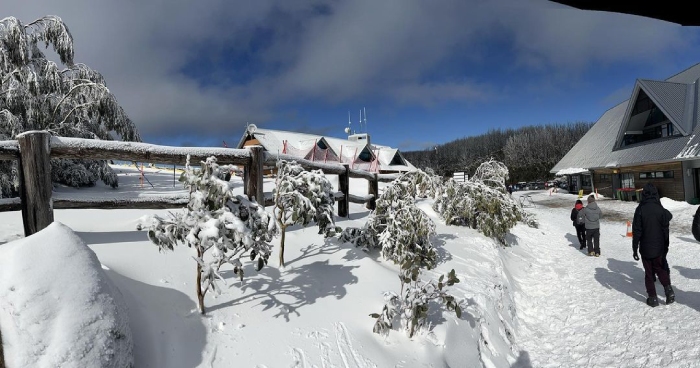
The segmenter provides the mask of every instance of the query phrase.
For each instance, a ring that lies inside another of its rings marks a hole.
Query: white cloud
[[[392,103],[435,106],[443,102],[483,101],[513,86],[495,86],[492,82],[477,80],[471,71],[475,65],[490,65],[485,52],[494,38],[515,52],[511,63],[492,67],[502,73],[522,73],[544,71],[561,75],[580,73],[601,63],[633,63],[653,66],[669,58],[695,40],[696,31],[655,20],[621,14],[579,11],[545,1],[451,0],[428,2],[421,0],[320,0],[310,3],[265,0],[253,1],[202,0],[198,2],[163,0],[140,2],[105,2],[82,0],[3,0],[3,14],[16,16],[26,22],[47,14],[61,15],[75,38],[76,59],[103,73],[110,87],[144,135],[237,134],[247,121],[262,123],[282,112],[281,107],[301,101],[320,104],[375,98]],[[208,84],[182,73],[185,66],[204,56],[216,59],[232,57],[224,52],[233,49],[246,58],[250,74],[243,75],[234,62],[208,73]],[[449,66],[449,75],[440,75]]]

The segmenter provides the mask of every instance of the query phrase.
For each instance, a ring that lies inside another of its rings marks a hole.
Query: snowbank
[[[132,336],[128,321],[126,306],[119,291],[106,276],[94,252],[68,227],[57,221],[45,229],[29,237],[0,245],[0,326],[2,330],[5,357],[8,368],[21,367],[126,367],[133,366],[133,349]]]

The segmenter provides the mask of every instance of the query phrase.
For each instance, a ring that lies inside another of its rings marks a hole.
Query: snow
[[[135,226],[141,216],[154,214],[167,215],[168,210],[130,210],[68,209],[55,211],[55,218],[80,236],[108,270],[103,271],[121,292],[127,305],[134,345],[136,367],[480,367],[696,367],[700,354],[695,336],[700,328],[700,272],[699,243],[691,236],[690,225],[697,206],[662,198],[662,202],[673,214],[669,260],[677,303],[664,305],[662,287],[657,284],[662,305],[656,308],[646,307],[642,264],[632,259],[631,238],[626,237],[626,222],[632,218],[637,202],[623,202],[599,196],[598,203],[604,215],[601,225],[601,257],[588,257],[579,249],[569,215],[577,196],[559,191],[513,192],[513,196],[531,196],[524,202],[528,211],[537,217],[539,229],[518,224],[506,238],[510,246],[504,248],[470,228],[444,225],[431,208],[432,200],[418,200],[418,206],[435,221],[437,234],[432,241],[438,252],[438,267],[423,274],[426,279],[454,269],[461,281],[451,292],[467,303],[460,320],[451,312],[436,309],[431,312],[432,329],[409,339],[403,331],[395,329],[386,337],[372,333],[373,319],[367,315],[381,311],[385,291],[399,292],[398,267],[375,253],[367,253],[349,244],[322,238],[316,226],[288,228],[285,251],[286,267],[280,269],[274,252],[269,265],[257,273],[252,264],[244,263],[245,277],[242,282],[226,267],[221,274],[228,282],[220,296],[206,296],[207,316],[197,313],[194,289],[195,270],[190,249],[181,247],[163,254]],[[177,195],[186,193],[178,184],[173,187],[171,170],[152,169],[145,174],[156,187],[140,186],[135,168],[114,167],[120,178],[120,188],[55,189],[61,195],[96,196],[103,192],[108,196]],[[30,238],[21,240],[23,231],[20,212],[0,212],[0,282],[7,283],[5,261],[8,250],[39,245]],[[350,217],[335,219],[340,227],[362,227],[370,212],[359,204],[350,203]],[[350,178],[351,195],[367,196],[366,180]],[[70,269],[49,264],[37,268],[57,279]],[[11,316],[4,309],[0,310],[0,329],[6,339],[12,328],[8,321]],[[19,353],[4,340],[9,368]],[[241,177],[232,178],[237,195],[243,192]],[[33,279],[13,278],[14,284],[34,285]],[[88,276],[72,283],[75,287],[91,282]],[[265,191],[270,192],[275,179],[265,179]],[[336,191],[338,177],[330,177]],[[278,252],[279,237],[272,241]],[[9,293],[2,283],[0,293]],[[21,330],[30,337],[31,330]]]
[[[562,169],[558,171],[555,175],[556,176],[570,175],[584,173],[589,173],[588,169],[582,168],[565,168],[567,169]]]
[[[126,367],[133,363],[131,333],[125,304],[122,296],[103,271],[95,253],[87,247],[73,231],[59,222],[54,222],[45,229],[27,238],[0,245],[0,323],[8,367]]]
[[[78,149],[93,149],[101,151],[112,151],[110,150],[135,152],[143,154],[157,155],[202,156],[209,156],[213,155],[231,158],[234,157],[241,159],[250,158],[250,151],[246,149],[235,149],[219,147],[183,147],[155,145],[146,143],[87,139],[51,136],[51,147],[55,149],[65,148]],[[193,162],[191,165],[198,166],[198,162]],[[27,132],[21,134],[27,134]]]

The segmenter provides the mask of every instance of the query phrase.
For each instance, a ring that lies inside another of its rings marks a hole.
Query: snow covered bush
[[[506,181],[509,177],[509,171],[505,164],[502,163],[493,159],[489,159],[488,161],[484,162],[478,166],[471,178],[471,181],[482,183],[490,188],[506,192]]]
[[[376,208],[372,212],[363,228],[346,228],[340,236],[340,241],[349,242],[365,250],[381,247],[384,257],[399,262],[393,254],[397,247],[395,241],[403,225],[405,229],[412,229],[416,231],[414,235],[415,239],[422,239],[413,243],[422,246],[427,241],[428,237],[434,230],[434,224],[431,219],[415,206],[415,198],[420,197],[430,197],[439,192],[440,177],[418,170],[402,175],[385,188],[382,194],[376,201]],[[432,247],[425,249],[426,259],[430,259]]]
[[[297,224],[305,226],[313,221],[318,225],[319,233],[331,238],[341,231],[341,227],[336,226],[334,218],[334,194],[332,185],[321,170],[306,171],[301,165],[294,161],[278,160],[277,165],[277,175],[275,187],[273,191],[275,219],[281,231],[280,251],[279,260],[280,266],[284,266],[284,251],[286,228]]]
[[[244,196],[233,195],[228,182],[218,179],[222,171],[229,170],[228,166],[218,166],[215,157],[209,157],[202,165],[201,170],[195,171],[190,167],[188,154],[186,168],[179,180],[190,189],[190,198],[186,211],[172,214],[168,219],[155,215],[142,218],[137,229],[148,229],[148,238],[162,250],[173,250],[176,245],[183,244],[196,250],[197,278],[196,287],[199,311],[204,314],[204,297],[209,290],[218,294],[221,290],[218,282],[227,283],[219,273],[219,269],[226,264],[232,265],[234,272],[242,281],[244,274],[241,258],[245,257],[254,263],[258,271],[267,264],[271,251],[270,241],[277,233],[276,223],[260,204],[248,201]]]
[[[392,292],[385,292],[384,297],[386,302],[381,312],[369,314],[376,320],[372,332],[386,336],[393,328],[395,323],[399,322],[403,330],[411,337],[421,329],[427,327],[430,301],[435,301],[443,305],[449,311],[454,311],[459,319],[461,318],[462,302],[458,300],[447,292],[448,287],[460,282],[453,269],[445,275],[441,275],[436,283],[434,280],[425,281],[420,278],[421,271],[419,267],[413,266],[409,260],[402,265],[399,277],[401,281],[401,290],[399,294]]]
[[[0,140],[14,139],[20,133],[31,130],[45,130],[56,136],[109,140],[118,137],[126,141],[141,141],[135,126],[108,88],[102,75],[83,64],[75,64],[72,34],[58,16],[45,16],[26,25],[14,17],[0,18]],[[116,186],[116,175],[103,175],[86,166],[94,160],[75,160],[72,164],[86,167],[77,180],[64,172],[55,176],[65,184],[76,186],[93,185],[95,180],[102,179],[107,185]],[[0,172],[12,179],[0,181],[0,197],[8,197],[17,193],[16,178],[16,163],[4,160],[0,165]],[[45,48],[52,47],[58,56],[63,68],[46,58],[41,48],[42,43]],[[66,168],[75,171],[72,165],[59,163],[52,166],[58,169]],[[68,183],[62,180],[70,177]]]
[[[84,160],[68,159],[55,159],[51,161],[51,171],[52,181],[62,183],[74,187],[79,187],[94,186],[98,180],[102,180],[105,184],[114,188],[118,187],[118,179],[116,174],[109,165],[107,161]]]
[[[538,225],[505,190],[505,181],[508,177],[507,168],[501,163],[491,160],[481,164],[472,177],[464,183],[459,183],[452,179],[448,179],[438,190],[433,207],[436,212],[440,214],[447,224],[466,225],[476,229],[488,237],[493,237],[502,244],[506,245],[505,234],[520,221],[524,221],[533,228]]]

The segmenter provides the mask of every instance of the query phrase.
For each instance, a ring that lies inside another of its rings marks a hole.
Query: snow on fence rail
[[[364,204],[371,210],[375,208],[379,182],[390,182],[398,178],[400,174],[378,174],[360,170],[350,169],[348,164],[319,163],[287,155],[264,152],[262,146],[252,146],[241,149],[210,147],[173,147],[134,142],[110,141],[77,138],[55,137],[44,131],[30,131],[18,135],[16,140],[0,141],[0,160],[19,160],[21,169],[20,180],[20,198],[0,199],[0,212],[22,210],[25,237],[37,232],[53,222],[53,209],[82,208],[117,209],[160,209],[182,207],[188,203],[188,197],[182,196],[143,198],[99,198],[81,199],[58,196],[53,197],[50,170],[50,158],[121,160],[127,161],[177,165],[185,165],[188,153],[191,161],[196,162],[215,155],[218,163],[244,166],[244,192],[251,199],[262,198],[265,206],[273,205],[271,193],[263,193],[263,169],[265,165],[272,166],[278,159],[298,161],[306,170],[320,169],[326,174],[339,175],[339,192],[336,196],[338,204],[338,216],[346,218],[349,214],[349,202]],[[362,196],[349,194],[349,177],[366,179],[368,183],[368,195]]]

